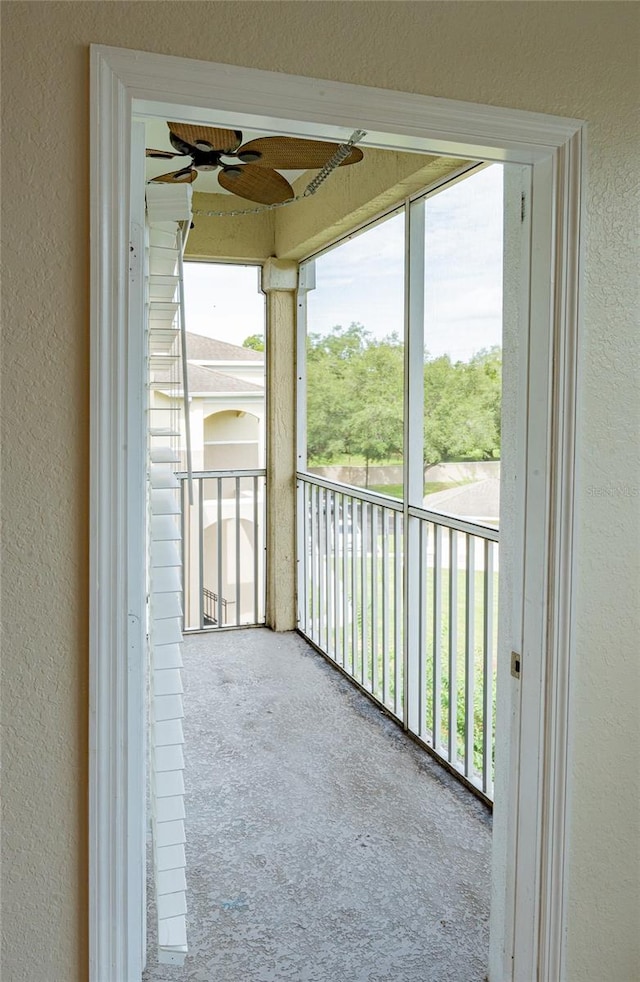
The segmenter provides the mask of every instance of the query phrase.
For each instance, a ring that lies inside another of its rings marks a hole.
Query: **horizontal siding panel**
[[[184,743],[184,738],[182,720],[166,720],[153,723],[153,734],[156,747],[177,745]]]
[[[163,919],[182,915],[186,914],[187,909],[186,898],[183,890],[178,892],[162,895],[157,897],[158,916]]]
[[[181,645],[177,643],[175,644],[169,644],[155,647],[153,651],[152,660],[154,670],[159,670],[171,668],[178,668],[182,667],[183,662],[182,658]]]
[[[154,595],[165,593],[176,593],[181,592],[181,584],[182,580],[180,567],[153,567],[151,570],[151,588]]]
[[[169,719],[182,719],[184,715],[182,696],[178,694],[173,695],[155,696],[153,700],[153,705],[152,709],[154,720],[159,721]]]
[[[157,776],[165,772],[171,772],[185,769],[184,757],[181,745],[169,745],[154,748],[154,760]]]
[[[157,878],[157,891],[158,895],[168,894],[186,890],[186,876],[184,867],[165,871],[159,871]]]
[[[151,623],[151,637],[154,645],[159,645],[181,643],[182,639],[181,619],[177,617],[160,620],[153,620]]]
[[[159,919],[158,928],[158,941],[160,946],[165,947],[174,947],[182,945],[186,945],[186,926],[185,917],[182,915],[174,918]]]
[[[185,818],[185,811],[184,798],[179,795],[171,796],[156,799],[156,819],[158,823],[174,821]],[[174,888],[179,890],[179,887]]]
[[[159,772],[155,775],[154,785],[156,794],[159,798],[164,797],[174,797],[178,795],[184,795],[184,782],[182,770]]]
[[[181,557],[179,547],[173,542],[164,541],[160,542],[152,542],[150,551],[151,559],[151,563],[153,567],[171,566],[177,567],[181,567]]]
[[[166,846],[156,848],[157,861],[159,870],[166,870],[178,868],[184,868],[186,864],[185,852],[183,844]]]

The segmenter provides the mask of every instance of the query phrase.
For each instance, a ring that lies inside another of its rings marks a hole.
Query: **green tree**
[[[501,372],[501,348],[495,347],[477,353],[467,362],[452,363],[447,355],[432,359],[426,356],[424,371],[425,398],[424,403],[424,455],[426,464],[454,458],[485,459],[497,458],[500,454]]]
[[[361,324],[353,323],[348,327],[335,326],[326,334],[309,334],[307,341],[307,441],[309,460],[314,463],[332,462],[344,455],[363,456],[368,471],[370,463],[383,461],[401,453],[403,445],[403,395],[404,381],[403,344],[395,333],[377,340]],[[452,363],[448,355],[432,358],[425,352],[424,375],[424,459],[427,464],[455,458],[488,459],[500,457],[501,348],[495,347],[477,352],[468,362]]]
[[[314,462],[329,461],[343,454],[364,456],[368,470],[369,463],[386,459],[402,450],[403,376],[402,345],[396,334],[377,341],[359,324],[353,323],[347,329],[337,325],[326,335],[309,334],[307,345],[307,440],[309,459]]]
[[[466,378],[467,398],[470,410],[467,431],[471,454],[486,459],[500,457],[501,421],[502,354],[499,346],[477,352],[466,366]]]
[[[330,461],[348,450],[348,444],[351,422],[357,406],[354,402],[353,365],[362,356],[370,341],[370,336],[361,325],[353,324],[349,328],[335,327],[326,335],[310,334],[307,341],[307,446],[309,458],[313,462]]]
[[[264,335],[256,333],[247,337],[242,343],[242,347],[252,349],[258,351],[264,351],[265,347]]]
[[[397,336],[393,334],[381,340],[371,342],[353,366],[353,400],[357,407],[351,421],[348,439],[349,451],[365,457],[367,487],[369,482],[369,465],[402,453],[403,443],[403,390],[404,380],[403,347]]]

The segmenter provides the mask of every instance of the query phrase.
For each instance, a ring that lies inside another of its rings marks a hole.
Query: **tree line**
[[[377,340],[361,324],[353,323],[347,328],[336,326],[326,335],[309,334],[307,344],[307,441],[309,464],[330,463],[345,457],[361,456],[369,464],[388,460],[402,454],[404,371],[403,343],[396,333]],[[501,350],[498,346],[479,351],[467,362],[452,362],[447,355],[432,358],[425,350],[424,363],[424,458],[426,465],[453,459],[497,459],[500,455],[501,383]]]

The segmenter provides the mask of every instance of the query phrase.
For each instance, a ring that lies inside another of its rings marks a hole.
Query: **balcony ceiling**
[[[402,203],[409,196],[436,183],[465,167],[472,162],[421,153],[412,153],[381,149],[367,144],[366,135],[361,144],[365,152],[363,160],[352,166],[340,168],[330,176],[317,195],[298,202],[291,208],[253,214],[239,224],[234,218],[202,217],[207,210],[226,212],[238,208],[251,208],[255,203],[232,194],[218,184],[217,171],[201,172],[193,184],[195,227],[189,239],[188,254],[198,259],[262,262],[268,256],[294,260],[325,247],[328,243],[387,210]],[[145,119],[146,147],[172,151],[166,120]],[[170,160],[146,158],[146,180],[183,167],[183,157]],[[288,170],[277,168],[293,186],[296,194],[301,194],[317,170]],[[243,129],[243,142],[262,137],[282,135],[271,130],[251,130]],[[336,140],[345,139],[343,128],[336,132]],[[211,119],[210,126],[222,125]]]

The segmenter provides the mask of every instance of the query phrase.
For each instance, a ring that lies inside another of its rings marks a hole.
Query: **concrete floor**
[[[189,954],[184,967],[158,966],[154,946],[154,913],[151,899],[149,953],[145,982],[470,982],[485,980],[488,948],[491,819],[488,810],[423,751],[298,636],[256,629],[188,637],[184,646]]]

